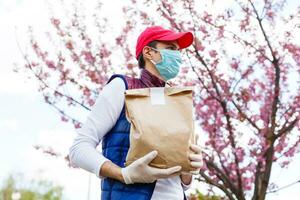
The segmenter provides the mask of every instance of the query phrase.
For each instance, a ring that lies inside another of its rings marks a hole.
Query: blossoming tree
[[[203,146],[203,154],[205,163],[198,180],[208,184],[212,191],[217,188],[230,200],[242,200],[246,199],[259,200],[265,199],[268,192],[276,191],[276,186],[269,182],[273,165],[287,167],[295,154],[299,151],[300,135],[300,85],[299,81],[300,69],[299,23],[300,7],[283,1],[266,0],[262,1],[247,0],[226,1],[227,5],[220,1],[215,1],[212,8],[200,1],[188,0],[167,0],[163,1],[149,0],[136,1],[132,0],[123,6],[122,18],[118,18],[120,30],[111,22],[114,17],[102,15],[105,11],[101,2],[97,2],[96,9],[93,15],[84,14],[81,4],[75,4],[70,11],[62,0],[65,17],[51,16],[51,23],[55,31],[46,35],[50,39],[46,41],[39,40],[30,28],[30,42],[33,52],[24,52],[25,66],[40,82],[40,91],[45,97],[45,102],[60,112],[62,121],[73,123],[76,128],[80,127],[80,122],[70,109],[83,109],[88,111],[111,74],[117,72],[122,72],[136,77],[138,71],[134,57],[134,43],[138,33],[149,25],[160,25],[180,31],[192,31],[196,39],[192,46],[183,52],[185,61],[179,77],[173,80],[174,85],[195,85],[194,101],[196,122],[199,127],[200,142]],[[51,43],[53,48],[46,50],[42,45],[46,42]],[[87,17],[93,18],[94,25],[87,26]]]

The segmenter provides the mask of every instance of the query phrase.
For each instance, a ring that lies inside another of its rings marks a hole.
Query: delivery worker
[[[179,72],[182,61],[180,50],[187,47],[193,43],[193,36],[191,32],[176,32],[165,29],[159,26],[153,26],[145,29],[140,35],[137,40],[136,47],[136,58],[138,62],[140,70],[140,78],[134,78],[119,74],[114,74],[109,80],[97,98],[96,102],[82,127],[76,130],[78,134],[69,150],[71,164],[96,174],[101,180],[101,200],[182,200],[186,199],[184,191],[189,188],[193,179],[193,174],[198,173],[202,165],[202,159],[199,145],[191,145],[190,147],[193,153],[189,155],[191,166],[199,170],[179,175],[173,175],[181,169],[180,165],[165,169],[154,168],[148,165],[159,153],[155,150],[149,153],[125,167],[124,165],[129,147],[129,140],[130,124],[126,119],[124,103],[125,97],[124,92],[128,89],[154,87],[165,87],[167,81],[176,77]],[[95,147],[102,141],[102,153],[98,152]]]

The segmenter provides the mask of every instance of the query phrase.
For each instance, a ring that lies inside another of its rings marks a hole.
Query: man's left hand
[[[197,169],[193,171],[190,171],[191,174],[195,174],[196,175],[200,173],[200,169],[201,169],[203,165],[203,161],[201,148],[200,146],[195,144],[191,144],[190,147],[190,149],[194,152],[190,154],[189,157],[191,164],[192,167]]]

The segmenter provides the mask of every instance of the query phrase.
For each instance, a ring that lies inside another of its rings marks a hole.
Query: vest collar
[[[162,80],[153,74],[149,71],[147,69],[143,68],[141,71],[141,74],[140,79],[143,83],[144,84],[148,87],[165,87],[166,82],[163,80]]]

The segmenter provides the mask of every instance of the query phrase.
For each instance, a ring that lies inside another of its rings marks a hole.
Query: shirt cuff
[[[103,156],[104,159],[101,159],[101,160],[97,166],[98,166],[95,170],[95,172],[94,172],[98,178],[102,179],[105,178],[104,176],[100,175],[100,172],[101,168],[106,161],[111,161]]]

